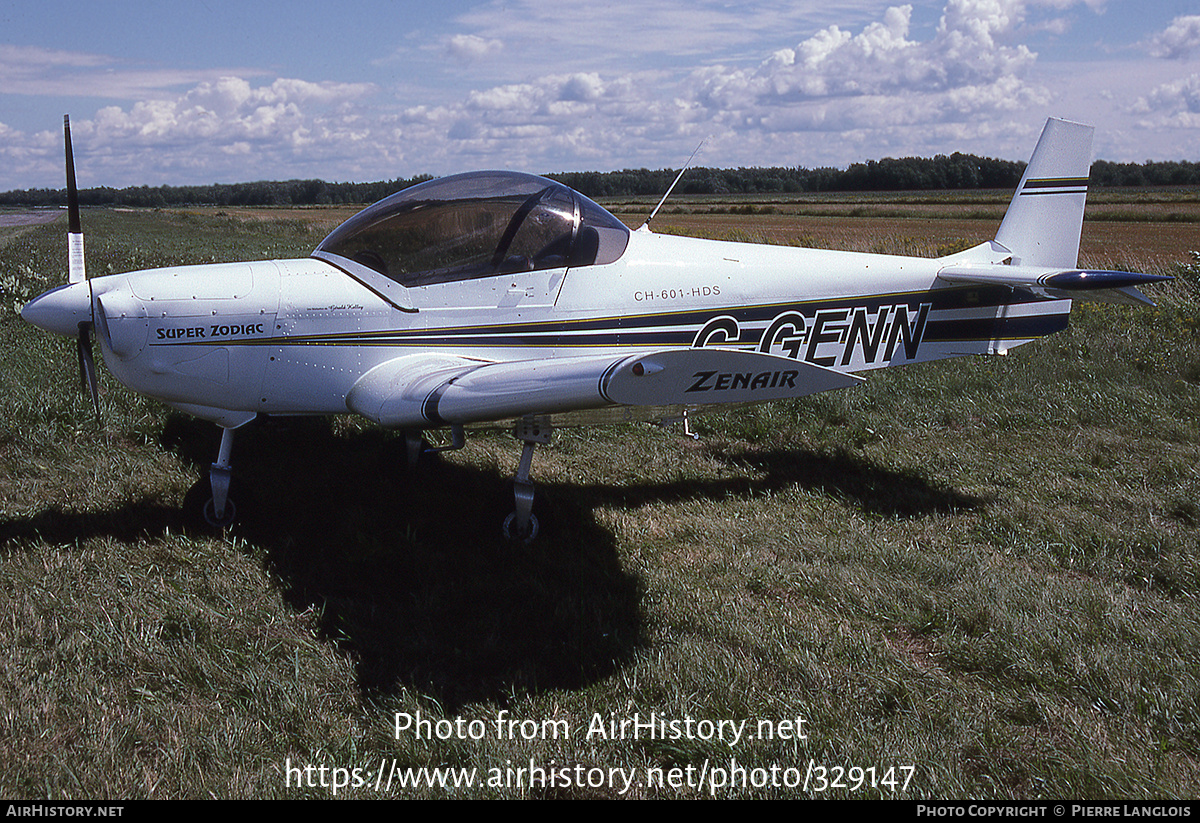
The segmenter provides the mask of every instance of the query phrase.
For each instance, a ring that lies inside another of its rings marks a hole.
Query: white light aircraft
[[[228,494],[233,432],[260,415],[327,415],[356,413],[382,426],[405,430],[414,461],[428,429],[450,427],[453,447],[462,446],[466,425],[509,421],[524,447],[515,479],[515,510],[503,524],[509,537],[531,540],[537,533],[530,469],[535,444],[549,442],[553,426],[626,420],[685,421],[689,413],[715,406],[792,398],[857,384],[873,369],[975,354],[998,354],[1066,327],[1073,299],[1150,303],[1135,287],[1169,277],[1076,269],[1091,157],[1091,126],[1049,120],[994,240],[939,260],[682,238],[629,229],[599,205],[560,183],[523,173],[484,171],[427,181],[393,195],[351,217],[323,240],[309,258],[173,267],[86,278],[69,129],[65,121],[70,226],[68,283],[30,300],[21,316],[42,329],[77,339],[82,372],[99,411],[91,339],[94,332],[109,370],[125,385],[224,429],[203,514],[216,526],[231,523],[236,509]]]

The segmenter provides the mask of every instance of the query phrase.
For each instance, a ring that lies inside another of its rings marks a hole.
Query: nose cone
[[[21,309],[21,315],[24,320],[44,330],[72,338],[78,334],[79,323],[92,321],[92,314],[90,288],[88,280],[75,283],[65,285],[46,292],[30,301]]]

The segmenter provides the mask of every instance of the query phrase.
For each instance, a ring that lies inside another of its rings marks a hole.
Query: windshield
[[[403,190],[362,211],[338,227],[320,243],[312,255],[344,267],[349,263],[367,267],[407,287],[542,269],[613,263],[625,250],[630,231],[606,210],[568,187],[545,178],[512,172],[475,172],[429,181]]]

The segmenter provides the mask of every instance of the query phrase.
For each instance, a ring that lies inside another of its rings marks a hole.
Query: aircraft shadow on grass
[[[402,685],[436,698],[446,711],[480,700],[503,700],[515,693],[584,687],[622,666],[645,641],[641,610],[642,580],[621,566],[614,536],[596,521],[592,510],[605,504],[635,508],[661,501],[751,496],[792,486],[816,489],[875,514],[916,517],[978,507],[984,502],[851,455],[781,450],[744,453],[724,447],[713,452],[721,459],[753,468],[761,477],[617,485],[546,483],[537,503],[547,512],[542,537],[531,546],[513,546],[498,535],[494,524],[510,500],[500,471],[436,460],[409,473],[404,439],[379,430],[338,437],[324,418],[258,426],[238,443],[243,487],[232,495],[242,509],[233,532],[257,549],[293,609],[317,611],[320,631],[355,659],[363,694],[389,694]],[[0,548],[34,540],[65,544],[101,535],[129,542],[198,527],[185,521],[186,510],[157,501],[136,500],[105,512],[65,512],[57,509],[0,522]],[[220,432],[200,421],[174,414],[163,431],[162,444],[203,473]]]
[[[581,494],[590,494],[605,503],[620,503],[633,508],[657,502],[691,499],[723,500],[729,497],[750,497],[794,487],[818,492],[870,515],[889,517],[911,518],[976,509],[986,505],[986,500],[932,483],[917,472],[884,468],[863,457],[842,449],[831,452],[801,448],[777,448],[764,450],[726,445],[705,446],[707,453],[730,466],[749,469],[761,476],[644,484],[592,485],[578,488]]]

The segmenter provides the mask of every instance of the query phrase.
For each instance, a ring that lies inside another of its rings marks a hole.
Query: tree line
[[[687,194],[752,194],[873,191],[1011,189],[1018,184],[1026,163],[956,153],[928,158],[888,158],[853,164],[846,169],[789,167],[715,169],[702,167],[689,169],[676,191]],[[164,207],[194,205],[229,206],[299,206],[370,203],[430,178],[429,174],[409,178],[363,183],[333,183],[320,180],[298,180],[183,186],[97,187],[79,191],[80,204],[88,206]],[[567,172],[546,174],[592,198],[663,195],[674,179],[678,170],[629,169],[609,172]],[[1095,162],[1090,172],[1093,187],[1150,187],[1200,185],[1200,163],[1186,161],[1131,163]],[[52,207],[66,204],[65,189],[43,188],[0,192],[0,206]]]

